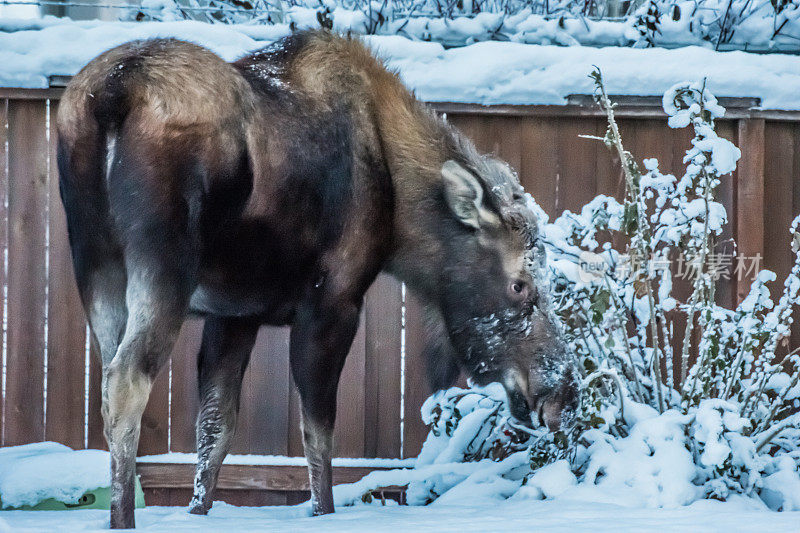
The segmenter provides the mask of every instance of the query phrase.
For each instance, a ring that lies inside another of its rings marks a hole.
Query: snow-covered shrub
[[[661,173],[656,159],[645,159],[643,170],[624,146],[599,72],[593,72],[597,100],[608,116],[609,129],[601,140],[619,155],[627,185],[624,200],[599,195],[578,213],[566,212],[553,221],[528,198],[541,220],[541,231],[547,248],[556,310],[583,374],[582,401],[576,424],[566,433],[549,434],[545,428],[527,429],[511,420],[502,386],[453,388],[430,397],[421,410],[424,421],[432,428],[408,482],[409,503],[425,503],[479,494],[500,498],[544,498],[575,490],[617,494],[631,502],[651,506],[679,506],[704,498],[725,499],[748,497],[777,510],[800,510],[800,413],[800,349],[780,348],[789,337],[793,311],[800,300],[800,216],[790,226],[796,262],[776,303],[767,288],[776,275],[766,269],[754,274],[750,292],[734,310],[717,305],[714,294],[720,274],[714,243],[727,220],[725,207],[715,200],[720,178],[734,171],[741,151],[715,133],[714,123],[725,111],[701,83],[678,83],[664,95],[663,104],[672,128],[692,127],[695,135],[684,158],[685,172],[679,177]],[[673,280],[685,274],[691,284],[688,298],[673,294]]]
[[[724,46],[747,49],[796,51],[799,47],[795,37],[800,29],[800,0],[647,0],[634,2],[619,0],[254,0],[144,0],[137,8],[123,16],[137,20],[165,20],[192,19],[215,23],[283,24],[289,29],[323,27],[363,34],[404,35],[414,39],[437,41],[450,46],[458,46],[484,40],[508,40],[540,44],[611,46],[659,46],[697,45],[717,48]]]

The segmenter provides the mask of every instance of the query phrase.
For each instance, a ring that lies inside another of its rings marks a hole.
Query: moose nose
[[[538,412],[540,423],[544,424],[552,433],[564,427],[571,426],[576,416],[579,405],[579,396],[577,384],[571,379],[564,379],[558,388],[545,399],[538,407]]]
[[[545,426],[552,432],[571,426],[576,416],[579,405],[579,388],[575,377],[576,373],[569,367],[551,387],[530,391],[529,400],[533,410],[540,424]]]
[[[568,421],[564,420],[565,410],[560,404],[554,401],[550,401],[545,403],[542,408],[540,418],[540,422],[546,426],[550,432],[555,432],[562,428],[562,424],[567,425]]]

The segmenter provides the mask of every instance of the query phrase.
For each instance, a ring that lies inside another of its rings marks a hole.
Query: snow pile
[[[709,77],[708,88],[719,95],[758,97],[765,109],[800,109],[800,57],[750,54],[743,52],[715,52],[706,48],[692,47],[673,50],[659,49],[605,48],[542,46],[511,42],[484,42],[446,50],[440,43],[417,41],[395,35],[365,37],[366,41],[422,100],[487,104],[547,104],[562,105],[569,94],[592,94],[593,85],[586,75],[596,65],[603,69],[610,81],[607,89],[612,94],[654,95],[662,93],[684,79]],[[97,21],[76,22],[47,17],[37,21],[0,20],[0,86],[40,88],[47,87],[49,75],[72,75],[99,53],[129,40],[156,37],[177,37],[206,46],[229,61],[291,33],[289,29],[274,25],[223,25],[195,22],[101,23]]]
[[[237,0],[200,0],[201,4],[213,6],[218,10],[198,13],[185,10],[174,0],[150,0],[143,2],[140,9],[129,13],[128,19],[174,21],[189,18],[230,24],[251,22],[297,28],[325,27],[362,34],[403,35],[419,40],[439,42],[448,46],[460,46],[486,40],[507,40],[537,44],[612,46],[676,46],[699,45],[717,48],[721,46],[766,50],[776,49],[798,51],[796,36],[800,27],[800,10],[796,3],[764,0],[653,0],[623,4],[615,2],[597,2],[589,5],[580,0],[497,0],[493,2],[450,2],[444,5],[436,0],[399,0],[379,2],[374,0],[279,0],[268,3],[269,10],[242,10],[243,3]],[[266,7],[255,2],[256,9]]]
[[[626,436],[616,436],[607,428],[591,428],[582,432],[575,447],[560,456],[550,451],[547,463],[537,466],[543,444],[551,438],[544,429],[525,430],[514,425],[501,401],[502,388],[453,388],[431,398],[422,413],[432,418],[431,431],[414,469],[374,472],[356,483],[334,487],[336,505],[349,505],[369,500],[369,491],[388,486],[407,486],[407,500],[410,505],[477,505],[506,500],[577,499],[595,502],[612,502],[632,507],[669,508],[690,505],[703,499],[734,500],[744,494],[755,507],[787,511],[800,511],[800,480],[795,457],[785,454],[774,457],[756,451],[754,441],[743,434],[749,422],[738,415],[735,405],[713,399],[707,400],[683,413],[673,408],[660,414],[654,408],[626,400],[625,405]],[[737,480],[723,474],[731,467],[741,473]],[[481,446],[488,452],[484,455],[475,455]],[[500,415],[494,419],[487,409]]]
[[[54,498],[61,501],[76,501],[87,491],[110,486],[109,454],[105,451],[95,450],[79,450],[75,451],[68,447],[54,442],[43,442],[19,446],[0,447],[0,499],[4,508],[34,505],[48,498]]]
[[[624,502],[594,501],[579,498],[573,490],[574,497],[542,500],[522,500],[514,498],[499,502],[463,502],[457,505],[399,506],[377,500],[371,504],[337,508],[334,514],[323,517],[309,517],[310,505],[296,506],[238,507],[217,501],[207,516],[190,515],[184,506],[172,507],[151,506],[135,510],[138,529],[153,533],[202,532],[246,533],[257,531],[285,531],[295,533],[364,533],[412,531],[416,533],[448,533],[524,531],[572,533],[578,531],[590,531],[594,533],[639,533],[646,531],[665,533],[683,533],[690,531],[728,533],[750,533],[755,530],[773,533],[797,533],[800,513],[772,513],[756,508],[748,500],[721,502],[708,500],[673,509],[644,509],[625,506]],[[0,533],[45,532],[108,531],[108,510],[75,510],[67,513],[56,511],[27,512],[17,511],[0,511]]]

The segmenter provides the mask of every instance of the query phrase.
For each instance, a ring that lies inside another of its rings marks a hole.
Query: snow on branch
[[[777,302],[772,301],[768,285],[776,279],[775,273],[739,263],[729,265],[742,281],[751,276],[750,292],[733,310],[715,303],[715,288],[721,276],[718,241],[728,217],[716,196],[721,180],[735,170],[741,150],[715,132],[715,121],[726,113],[702,81],[677,84],[664,94],[663,104],[670,128],[692,128],[694,135],[683,159],[686,171],[679,177],[662,173],[656,159],[645,159],[641,166],[626,148],[600,70],[592,72],[597,102],[608,116],[608,131],[601,140],[619,157],[627,186],[623,200],[600,195],[576,213],[567,211],[552,221],[529,199],[541,219],[541,232],[547,248],[555,307],[582,374],[581,406],[574,427],[551,435],[545,428],[522,429],[511,420],[502,386],[453,388],[428,398],[421,413],[431,430],[413,471],[381,474],[349,490],[350,502],[377,483],[407,485],[410,504],[477,498],[553,498],[576,491],[591,498],[624,498],[629,505],[666,506],[686,505],[703,498],[723,500],[745,497],[776,510],[800,510],[800,347],[787,349],[793,312],[800,301],[800,215],[789,227],[795,262]],[[684,298],[672,291],[677,279],[688,280],[689,292]]]
[[[800,28],[800,4],[795,0],[777,2],[768,0],[651,0],[643,2],[568,0],[188,0],[143,0],[140,6],[131,5],[122,15],[122,19],[169,21],[191,19],[214,23],[288,24],[294,29],[321,27],[364,34],[399,35],[456,46],[487,40],[509,40],[533,44],[646,47],[699,45],[717,49],[729,47],[753,50],[796,50],[800,48],[796,37]]]

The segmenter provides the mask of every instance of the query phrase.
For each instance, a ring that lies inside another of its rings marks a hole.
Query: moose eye
[[[514,282],[511,287],[513,292],[519,294],[520,294],[524,291],[523,283],[519,282]]]

